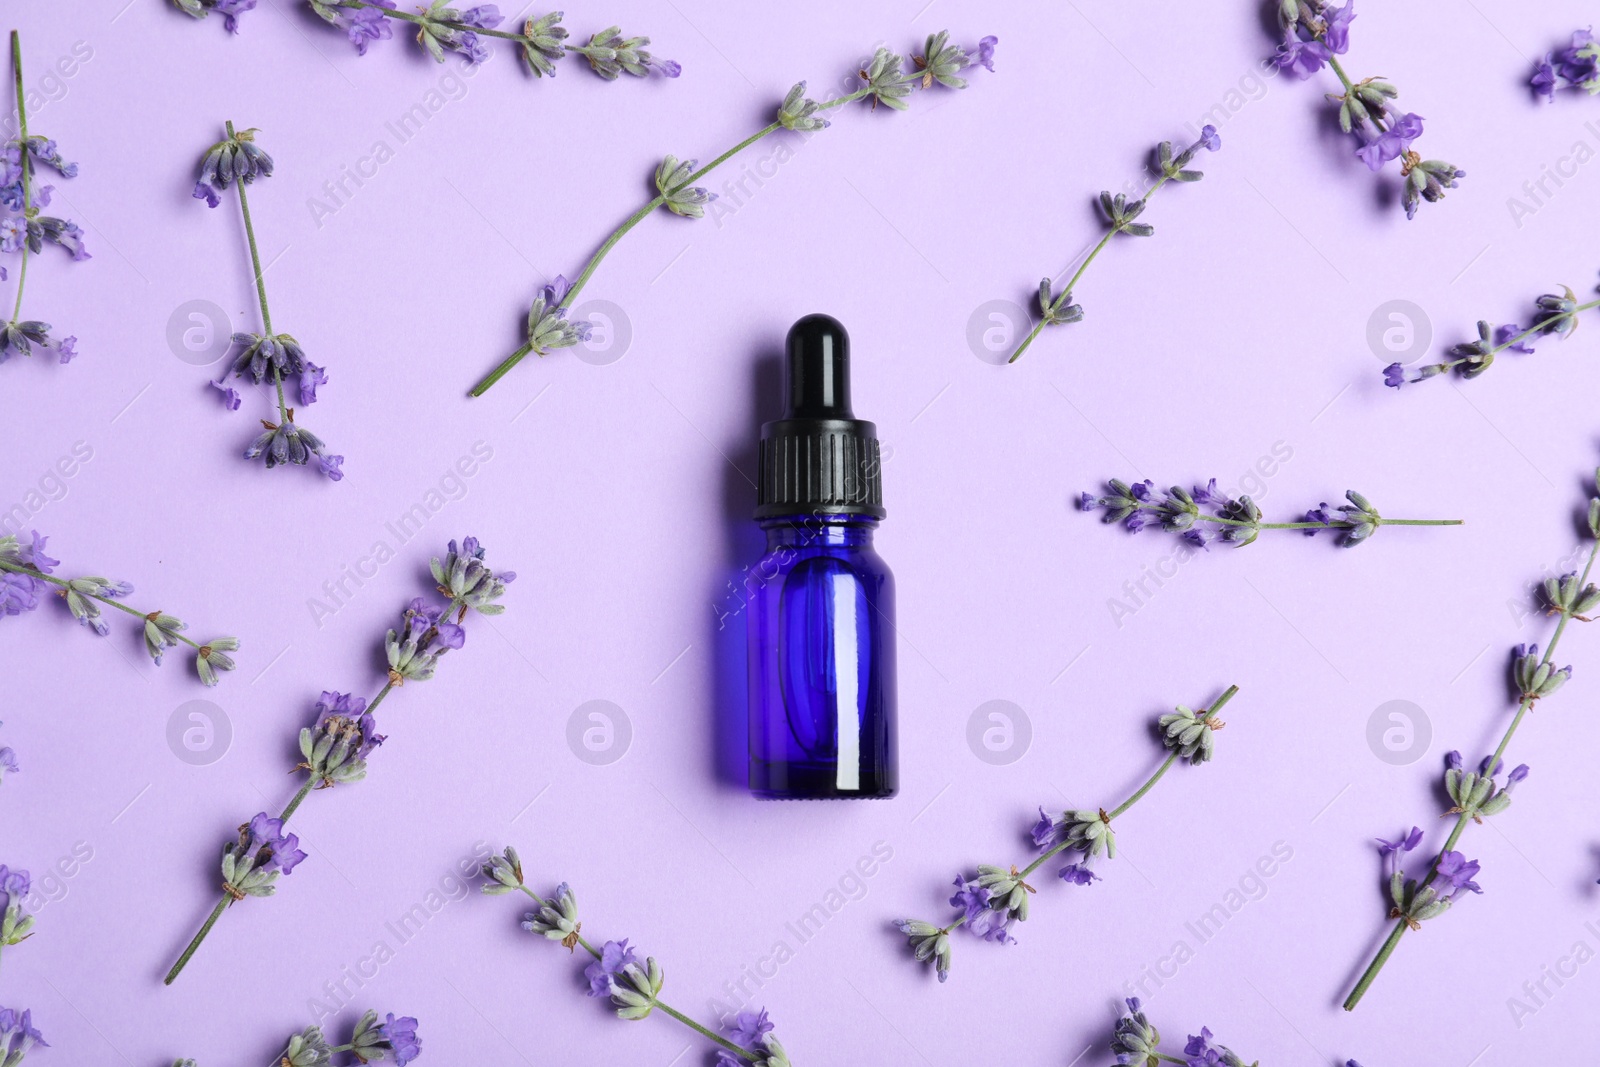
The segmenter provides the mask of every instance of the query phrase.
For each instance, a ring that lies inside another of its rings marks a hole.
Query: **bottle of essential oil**
[[[750,674],[749,787],[757,797],[780,799],[886,798],[898,792],[893,578],[872,544],[877,525],[884,516],[876,426],[853,417],[850,400],[848,336],[838,321],[816,313],[796,322],[787,337],[787,410],[784,418],[763,425],[760,446],[757,521],[767,534],[767,552],[751,572],[748,624]]]

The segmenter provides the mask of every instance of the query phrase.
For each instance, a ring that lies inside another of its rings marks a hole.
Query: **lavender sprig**
[[[898,111],[907,109],[906,97],[915,89],[930,90],[935,84],[954,89],[965,89],[969,83],[958,74],[975,65],[992,71],[996,37],[984,37],[971,51],[950,43],[947,30],[928,36],[923,54],[913,57],[916,72],[905,73],[903,56],[880,46],[870,61],[856,73],[863,85],[850,93],[819,102],[806,96],[806,82],[798,82],[777,106],[775,120],[702,166],[667,154],[654,172],[657,195],[630,215],[606,238],[572,282],[561,276],[537,291],[527,322],[526,342],[478,382],[469,392],[473,398],[484,394],[531,352],[542,357],[551,351],[574,345],[587,336],[588,323],[567,322],[567,313],[603,259],[622,238],[659,207],[690,219],[702,218],[716,194],[694,184],[741,151],[782,129],[808,134],[829,125],[821,113],[864,99]]]
[[[162,611],[140,612],[120,600],[134,592],[131,584],[95,576],[63,578],[53,574],[60,561],[45,554],[47,539],[35,530],[25,545],[15,535],[0,536],[0,617],[24,614],[37,608],[51,585],[77,621],[100,636],[109,635],[109,626],[100,613],[103,605],[141,619],[146,651],[158,667],[166,650],[181,643],[196,651],[196,670],[204,685],[216,686],[219,672],[234,670],[235,664],[229,653],[239,649],[238,638],[218,637],[200,644],[183,634],[187,627],[181,619]]]
[[[31,357],[35,346],[54,355],[64,365],[76,355],[76,337],[53,338],[49,322],[22,318],[22,306],[30,254],[40,254],[46,241],[68,250],[76,262],[92,258],[83,245],[83,230],[72,221],[40,214],[50,203],[53,186],[36,184],[35,165],[47,165],[69,180],[78,174],[78,164],[64,161],[55,140],[29,134],[23,78],[20,36],[14,29],[10,36],[20,137],[5,143],[0,166],[0,253],[21,253],[16,293],[11,317],[0,326],[0,364],[15,354]],[[8,278],[5,268],[0,266],[0,282]]]
[[[8,1008],[0,1008],[0,1067],[20,1067],[28,1052],[35,1047],[50,1047],[39,1030],[33,1026],[31,1010],[18,1011]]]
[[[475,536],[449,542],[447,556],[431,560],[437,592],[447,600],[442,608],[418,596],[403,610],[399,627],[387,631],[385,649],[388,665],[387,680],[370,702],[347,693],[324,691],[313,709],[313,723],[300,731],[299,744],[302,760],[293,769],[306,775],[302,785],[276,818],[263,811],[240,827],[237,839],[224,846],[221,863],[222,896],[163,981],[172,984],[229,906],[247,898],[273,896],[280,875],[287,876],[306,857],[295,834],[285,832],[285,825],[312,791],[364,780],[369,756],[386,738],[376,732],[375,712],[391,692],[408,682],[431,680],[440,659],[449,651],[465,646],[464,621],[470,611],[484,616],[502,613],[505,607],[497,602],[516,573],[491,571],[485,562],[485,552]]]
[[[232,335],[231,370],[240,379],[248,373],[258,386],[270,379],[275,392],[278,421],[261,420],[263,431],[243,453],[246,459],[263,458],[268,469],[281,464],[305,465],[315,456],[319,471],[335,483],[342,479],[343,456],[328,453],[324,441],[295,422],[295,411],[285,400],[285,379],[297,377],[299,400],[304,407],[317,401],[317,388],[328,381],[325,369],[309,361],[298,341],[289,333],[274,333],[261,262],[245,186],[274,174],[274,159],[256,143],[256,128],[236,132],[232,121],[225,123],[226,137],[209,148],[202,160],[193,196],[215,209],[229,186],[236,187],[246,230],[263,329],[263,333],[237,332]],[[226,374],[211,384],[220,391],[225,408],[237,411],[242,401],[237,391],[225,384]]]
[[[1246,1067],[1245,1061],[1230,1049],[1214,1042],[1214,1034],[1204,1026],[1199,1035],[1189,1035],[1181,1057],[1161,1051],[1161,1034],[1144,1013],[1139,997],[1125,999],[1126,1011],[1120,1016],[1114,1028],[1109,1050],[1116,1055],[1116,1064],[1131,1067],[1158,1067],[1163,1063],[1174,1063],[1194,1067]],[[1253,1061],[1249,1067],[1257,1067],[1259,1061]]]
[[[486,880],[480,891],[491,896],[520,892],[534,902],[535,910],[525,914],[522,929],[563,945],[571,952],[581,947],[594,959],[583,971],[590,997],[610,996],[618,1017],[630,1021],[642,1020],[658,1009],[718,1046],[717,1067],[739,1067],[750,1063],[758,1067],[790,1067],[790,1062],[765,1011],[742,1011],[722,1024],[729,1037],[724,1037],[665,1003],[659,996],[664,984],[664,970],[653,956],[641,961],[627,939],[605,941],[598,949],[582,935],[575,893],[562,881],[548,899],[527,886],[517,849],[507,846],[502,855],[491,857],[480,869]]]
[[[1041,808],[1031,837],[1040,854],[1023,868],[980,864],[972,876],[958,874],[954,880],[956,890],[948,902],[958,912],[946,926],[907,918],[894,923],[907,940],[915,961],[933,963],[940,983],[948,979],[953,953],[951,934],[962,926],[983,941],[1013,944],[1012,928],[1029,917],[1030,898],[1037,890],[1025,880],[1048,861],[1067,850],[1083,854],[1056,872],[1068,884],[1086,886],[1101,879],[1091,868],[1091,860],[1116,858],[1116,840],[1111,821],[1128,811],[1154,787],[1174,764],[1181,761],[1196,765],[1210,761],[1214,753],[1214,734],[1226,725],[1216,716],[1240,689],[1232,684],[1208,707],[1196,710],[1180,705],[1172,712],[1159,717],[1156,724],[1160,740],[1169,753],[1153,775],[1114,809],[1072,809],[1049,815]]]
[[[31,879],[28,871],[23,869],[12,869],[0,863],[0,955],[5,947],[17,945],[32,936],[36,920],[34,916],[23,911],[23,906],[31,888]],[[0,1065],[5,1064],[4,1043],[0,1040]]]
[[[343,31],[361,56],[373,43],[394,37],[391,19],[415,26],[417,43],[438,62],[443,62],[448,51],[461,55],[473,66],[487,60],[490,54],[483,37],[515,42],[530,74],[536,77],[556,75],[554,63],[570,53],[586,59],[592,70],[607,80],[617,80],[622,73],[644,78],[654,71],[668,78],[678,78],[682,68],[677,62],[660,58],[647,50],[650,37],[625,37],[616,25],[593,35],[587,45],[567,44],[568,31],[560,25],[564,14],[559,11],[526,20],[520,33],[497,29],[504,20],[496,4],[482,4],[458,10],[449,0],[435,0],[415,13],[397,10],[395,0],[306,0],[313,12],[334,28]],[[256,0],[173,0],[178,8],[193,18],[204,18],[214,11],[223,16],[225,29],[237,33],[239,15],[255,7]]]
[[[1221,138],[1214,126],[1206,125],[1194,143],[1174,154],[1174,144],[1164,140],[1152,151],[1151,168],[1158,176],[1139,198],[1129,201],[1126,194],[1101,191],[1098,202],[1108,229],[1059,292],[1053,295],[1051,278],[1041,279],[1038,300],[1041,318],[1008,359],[1008,363],[1016,362],[1046,326],[1076,323],[1084,317],[1083,307],[1073,302],[1074,290],[1091,263],[1118,233],[1141,238],[1153,235],[1154,227],[1147,222],[1139,221],[1151,197],[1169,181],[1188,183],[1201,181],[1205,174],[1190,167],[1200,150],[1217,151],[1221,146]]]
[[[1444,814],[1457,816],[1445,842],[1420,878],[1406,878],[1400,867],[1399,858],[1419,845],[1423,834],[1415,828],[1395,842],[1379,841],[1380,851],[1387,861],[1393,928],[1345,1001],[1344,1010],[1354,1010],[1405,934],[1447,911],[1463,891],[1482,892],[1473,879],[1479,868],[1476,861],[1469,861],[1455,848],[1467,827],[1504,810],[1510,804],[1512,788],[1528,776],[1526,764],[1511,770],[1503,783],[1498,780],[1507,750],[1519,727],[1537,702],[1557,692],[1571,676],[1572,666],[1555,667],[1555,652],[1570,622],[1589,622],[1600,607],[1600,588],[1588,580],[1600,549],[1600,496],[1589,497],[1586,524],[1592,543],[1583,570],[1546,580],[1541,588],[1547,614],[1557,616],[1557,623],[1541,655],[1538,645],[1517,645],[1511,654],[1510,677],[1520,697],[1515,714],[1492,754],[1484,758],[1475,771],[1465,771],[1458,751],[1447,754],[1443,786],[1453,805]],[[1596,491],[1600,494],[1600,471],[1595,472]]]
[[[1564,341],[1577,330],[1579,313],[1600,307],[1600,299],[1579,303],[1571,287],[1563,286],[1561,294],[1544,294],[1536,299],[1532,326],[1525,329],[1516,324],[1495,325],[1482,320],[1477,323],[1478,340],[1454,345],[1447,354],[1452,358],[1437,363],[1422,365],[1408,379],[1406,367],[1398,362],[1390,364],[1383,371],[1385,385],[1398,389],[1409,382],[1414,383],[1454,371],[1460,378],[1470,380],[1482,374],[1494,363],[1496,356],[1507,350],[1525,354],[1534,354],[1534,337],[1553,335]]]
[[[1214,477],[1204,486],[1195,486],[1192,492],[1174,485],[1159,499],[1153,482],[1147,480],[1131,484],[1113,478],[1106,483],[1109,494],[1097,497],[1087,491],[1079,496],[1078,508],[1086,513],[1101,509],[1103,523],[1121,523],[1130,533],[1152,528],[1176,533],[1187,543],[1198,548],[1219,540],[1241,546],[1253,543],[1263,530],[1298,530],[1310,537],[1323,530],[1334,532],[1341,547],[1353,547],[1367,541],[1381,526],[1461,526],[1464,520],[1395,519],[1383,517],[1366,497],[1352,489],[1346,493],[1347,504],[1331,509],[1327,502],[1307,512],[1303,520],[1291,522],[1263,522],[1261,510],[1247,494],[1236,500],[1219,491]],[[1199,524],[1212,524],[1220,529],[1209,533]]]
[[[357,1022],[349,1044],[331,1045],[321,1027],[314,1024],[291,1036],[276,1063],[276,1067],[327,1067],[335,1054],[349,1052],[359,1064],[391,1061],[401,1067],[421,1057],[421,1041],[417,1034],[418,1020],[413,1017],[398,1017],[390,1012],[381,1023],[377,1011],[367,1010]],[[184,1058],[174,1061],[172,1067],[197,1067],[196,1060]]]
[[[1600,94],[1600,45],[1591,29],[1573,31],[1568,47],[1548,53],[1537,63],[1528,83],[1535,93],[1553,103],[1557,89],[1583,89],[1592,96]]]
[[[1402,202],[1408,219],[1413,218],[1421,201],[1438,202],[1467,173],[1442,159],[1425,160],[1411,146],[1423,133],[1423,118],[1415,113],[1399,113],[1391,103],[1399,94],[1394,85],[1380,78],[1367,78],[1357,83],[1349,78],[1337,57],[1348,52],[1350,23],[1355,17],[1352,0],[1339,7],[1322,0],[1273,0],[1284,37],[1273,61],[1279,70],[1303,81],[1327,66],[1338,76],[1344,93],[1328,95],[1329,100],[1339,103],[1339,123],[1345,133],[1354,135],[1360,143],[1355,153],[1374,173],[1398,158],[1404,183]]]

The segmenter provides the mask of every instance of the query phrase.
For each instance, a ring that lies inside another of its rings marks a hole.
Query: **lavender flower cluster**
[[[18,1011],[8,1008],[0,1008],[0,1067],[18,1067],[24,1060],[29,1051],[35,1047],[49,1047],[40,1031],[33,1025],[31,1010]]]
[[[1552,103],[1557,91],[1563,89],[1582,89],[1592,96],[1600,94],[1600,45],[1591,28],[1572,32],[1568,46],[1546,54],[1537,63],[1528,83],[1534,92]]]
[[[1116,857],[1116,838],[1111,822],[1135,805],[1177,761],[1197,765],[1211,761],[1215,751],[1215,733],[1226,725],[1216,715],[1239,690],[1231,685],[1210,707],[1197,710],[1181,705],[1156,719],[1156,732],[1168,755],[1153,775],[1123,803],[1113,809],[1072,809],[1048,814],[1042,807],[1030,835],[1039,856],[1025,866],[978,865],[974,875],[956,874],[949,904],[957,913],[943,926],[919,920],[903,919],[894,924],[905,937],[914,960],[933,964],[939,982],[947,981],[953,957],[952,933],[961,927],[980,940],[1005,945],[1017,942],[1011,931],[1029,917],[1030,899],[1038,890],[1025,880],[1053,857],[1069,851],[1080,855],[1056,872],[1067,885],[1087,886],[1102,879],[1090,866],[1102,857],[1108,861]]]
[[[1404,183],[1402,200],[1408,219],[1413,218],[1421,201],[1438,202],[1466,172],[1440,159],[1425,159],[1411,147],[1423,134],[1423,117],[1411,112],[1399,113],[1392,104],[1399,92],[1390,82],[1372,77],[1353,83],[1336,57],[1348,52],[1354,0],[1337,7],[1323,0],[1276,0],[1278,19],[1284,37],[1273,60],[1280,71],[1304,81],[1328,66],[1338,76],[1344,91],[1329,98],[1338,102],[1340,128],[1360,141],[1355,154],[1375,173],[1391,161],[1399,160]]]
[[[1477,323],[1477,340],[1454,345],[1448,352],[1449,358],[1440,362],[1422,365],[1409,373],[1405,365],[1397,362],[1387,366],[1383,372],[1385,385],[1395,388],[1453,372],[1460,378],[1470,380],[1486,372],[1501,352],[1509,351],[1525,354],[1534,354],[1534,337],[1551,336],[1564,340],[1577,329],[1579,313],[1600,307],[1600,299],[1580,303],[1570,286],[1563,286],[1561,294],[1542,294],[1536,299],[1530,326],[1526,328],[1516,324],[1495,325],[1482,319]]]
[[[1346,494],[1347,504],[1332,508],[1325,502],[1306,512],[1302,520],[1287,522],[1263,522],[1263,512],[1247,494],[1235,499],[1218,490],[1215,477],[1204,486],[1195,485],[1191,491],[1174,485],[1161,496],[1150,479],[1130,484],[1116,478],[1106,482],[1107,494],[1099,496],[1084,491],[1077,500],[1079,510],[1086,512],[1100,511],[1106,524],[1121,523],[1130,533],[1151,528],[1176,533],[1183,542],[1195,548],[1206,548],[1217,540],[1243,547],[1254,542],[1262,530],[1296,530],[1310,537],[1327,530],[1343,548],[1363,544],[1383,525],[1429,526],[1438,525],[1460,525],[1461,520],[1417,520],[1384,518],[1364,495],[1351,489]]]
[[[18,945],[32,935],[36,920],[34,916],[23,911],[25,901],[31,889],[31,879],[28,870],[0,865],[0,955],[5,947]],[[4,1056],[0,1054],[0,1065],[4,1060]]]
[[[1138,997],[1125,999],[1125,1010],[1115,1024],[1109,1050],[1116,1056],[1115,1063],[1124,1067],[1158,1067],[1165,1063],[1175,1063],[1190,1067],[1256,1067],[1258,1060],[1247,1065],[1240,1056],[1228,1048],[1215,1042],[1213,1033],[1204,1026],[1198,1035],[1188,1035],[1181,1057],[1163,1052],[1160,1031],[1150,1022]]]
[[[299,403],[303,408],[318,401],[317,389],[329,381],[325,369],[308,360],[296,337],[273,330],[257,243],[245,186],[274,174],[274,160],[256,141],[256,128],[237,131],[229,121],[224,138],[209,147],[202,159],[192,195],[215,209],[230,186],[237,189],[247,235],[264,332],[234,332],[231,371],[236,379],[249,375],[256,385],[270,384],[276,396],[277,421],[262,420],[263,431],[244,452],[245,459],[263,459],[268,469],[285,464],[305,465],[314,457],[319,471],[335,483],[343,478],[343,456],[329,453],[322,439],[295,422],[295,409],[285,403],[285,382],[297,378]],[[226,383],[227,373],[212,383],[227,410],[238,411],[243,400],[238,392]]]
[[[583,57],[595,73],[607,80],[617,80],[623,73],[643,78],[653,71],[670,78],[679,77],[681,65],[649,52],[650,37],[624,37],[619,25],[594,33],[587,44],[568,44],[568,32],[562,25],[562,11],[525,19],[520,33],[497,29],[506,20],[495,3],[456,8],[447,0],[434,0],[414,13],[397,10],[396,0],[306,0],[312,11],[328,25],[343,32],[360,55],[366,55],[371,44],[394,38],[393,22],[403,22],[415,30],[415,40],[435,61],[444,62],[447,53],[455,53],[474,66],[491,58],[486,38],[514,41],[529,73],[536,77],[556,75],[555,63],[569,54]],[[256,7],[256,0],[173,0],[178,8],[193,18],[204,18],[214,12],[222,16],[226,30],[237,34],[239,15]]]
[[[55,140],[29,134],[22,77],[22,60],[19,34],[13,30],[11,37],[20,137],[6,142],[0,152],[0,253],[19,255],[17,290],[11,314],[0,326],[0,364],[14,355],[31,356],[35,349],[51,353],[64,365],[76,355],[76,336],[53,337],[51,323],[21,317],[29,256],[42,253],[46,242],[64,248],[76,262],[92,258],[84,246],[82,229],[72,221],[41,213],[50,206],[54,186],[37,183],[37,169],[46,166],[67,180],[78,176],[78,164],[65,161]],[[8,270],[0,264],[0,281],[9,280]]]
[[[566,882],[560,883],[548,898],[527,887],[518,851],[509,847],[483,864],[481,871],[486,880],[480,890],[489,896],[520,892],[534,901],[534,910],[526,913],[520,925],[527,932],[558,943],[572,952],[581,947],[593,958],[583,971],[589,997],[610,997],[618,1017],[631,1022],[646,1019],[657,1009],[718,1045],[716,1067],[792,1067],[765,1010],[743,1010],[722,1022],[724,1037],[666,1005],[659,997],[664,986],[664,969],[653,956],[641,960],[627,939],[606,941],[597,948],[583,937],[575,894]]]
[[[290,1038],[279,1062],[280,1067],[323,1067],[331,1063],[333,1054],[346,1052],[354,1056],[357,1063],[392,1062],[401,1067],[420,1057],[421,1043],[417,1033],[418,1021],[415,1017],[397,1017],[391,1012],[380,1023],[377,1011],[369,1010],[359,1018],[349,1043],[338,1045],[330,1044],[320,1026],[309,1026]],[[192,1065],[194,1061],[178,1061]]]
[[[204,685],[216,686],[219,672],[233,671],[236,663],[228,653],[238,650],[240,641],[232,637],[218,637],[200,644],[186,636],[187,625],[179,617],[160,611],[142,613],[121,602],[134,591],[132,584],[96,576],[65,578],[54,575],[60,561],[49,556],[45,550],[48,539],[34,530],[26,544],[13,535],[0,536],[0,618],[28,613],[36,609],[53,586],[77,622],[100,636],[108,636],[110,627],[102,616],[102,606],[107,606],[141,620],[145,650],[158,667],[162,662],[165,651],[182,643],[194,650],[196,671]]]

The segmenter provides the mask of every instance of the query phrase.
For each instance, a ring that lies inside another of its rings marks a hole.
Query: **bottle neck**
[[[759,525],[766,531],[769,550],[782,547],[812,547],[831,546],[862,547],[871,546],[878,520],[870,517],[847,515],[805,515],[762,520]]]

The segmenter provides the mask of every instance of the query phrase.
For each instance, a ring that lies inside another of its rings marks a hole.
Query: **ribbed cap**
[[[758,519],[819,513],[883,518],[879,444],[874,423],[853,418],[849,392],[849,341],[842,324],[827,315],[813,314],[800,319],[789,331],[787,341],[787,408],[785,418],[763,424],[759,453],[758,504],[755,515]]]

